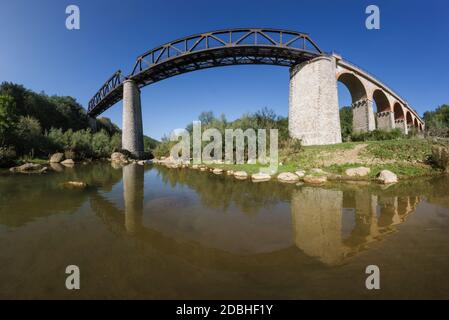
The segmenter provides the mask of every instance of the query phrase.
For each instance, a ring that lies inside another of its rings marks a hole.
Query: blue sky
[[[44,91],[48,94],[69,95],[75,97],[85,108],[92,95],[117,68],[129,73],[138,55],[161,44],[188,35],[218,29],[236,27],[268,27],[289,29],[309,33],[323,50],[337,52],[375,75],[396,91],[421,113],[449,101],[449,2],[442,0],[410,1],[400,0],[378,1],[349,0],[307,1],[258,0],[250,1],[191,1],[85,0],[42,0],[38,1],[20,0],[0,0],[0,80],[18,83],[39,92]],[[216,115],[223,113],[232,120],[246,112],[253,112],[265,106],[274,109],[278,114],[288,115],[288,68],[272,66],[236,66],[205,70],[174,77],[144,88],[142,94],[144,130],[147,135],[158,138],[176,128],[181,128],[195,119],[201,111],[213,110]],[[70,31],[65,28],[65,8],[70,4],[79,5],[81,12],[81,30]],[[368,31],[365,27],[365,8],[370,4],[379,5],[381,12],[381,29]],[[121,102],[103,114],[121,126]],[[345,88],[341,88],[341,104],[349,104],[349,98]]]

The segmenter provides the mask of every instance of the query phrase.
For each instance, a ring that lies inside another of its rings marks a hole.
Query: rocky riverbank
[[[383,141],[360,143],[345,143],[340,145],[307,147],[297,154],[286,157],[281,153],[280,161],[277,174],[267,174],[262,165],[252,164],[227,164],[217,161],[211,164],[191,165],[189,163],[177,162],[168,157],[154,160],[155,165],[163,165],[172,169],[189,169],[221,175],[233,176],[237,180],[250,180],[256,183],[276,180],[281,183],[322,185],[328,182],[346,182],[361,181],[379,183],[387,185],[395,184],[402,180],[412,179],[420,177],[440,175],[449,172],[449,147],[446,141],[438,142],[422,139],[412,140]]]
[[[276,181],[280,183],[322,185],[328,182],[344,182],[363,181],[374,182],[388,185],[397,183],[402,180],[425,176],[449,173],[449,148],[444,144],[427,145],[421,141],[415,142],[405,141],[405,147],[398,142],[378,142],[372,145],[356,143],[351,145],[345,144],[333,146],[326,146],[307,148],[300,156],[300,161],[295,162],[286,160],[286,163],[279,163],[277,174],[271,174],[260,165],[256,164],[225,164],[218,161],[211,164],[192,164],[180,161],[174,161],[171,157],[151,160],[137,160],[129,158],[126,154],[114,152],[109,159],[102,159],[109,161],[113,167],[118,169],[130,164],[145,165],[151,164],[162,165],[171,169],[188,169],[220,175],[232,176],[237,180],[249,180],[255,183],[261,183],[269,181]],[[50,171],[60,172],[67,168],[90,163],[86,161],[76,163],[73,159],[65,159],[63,153],[58,153],[51,156],[45,164],[26,163],[10,169],[11,173],[26,174],[44,174]],[[386,157],[389,151],[393,156]],[[382,154],[376,154],[381,150]],[[371,152],[373,156],[369,157]]]
[[[156,159],[152,162],[156,165],[161,165],[171,169],[184,169],[197,170],[203,172],[209,172],[218,175],[223,175],[232,176],[237,180],[249,180],[255,183],[266,182],[273,180],[280,183],[295,184],[301,184],[322,185],[329,181],[374,181],[385,185],[397,183],[400,180],[396,174],[388,170],[382,170],[377,174],[375,179],[370,178],[371,169],[366,167],[356,167],[347,169],[344,175],[328,172],[320,168],[314,168],[307,170],[298,169],[294,172],[282,172],[274,174],[269,174],[262,171],[254,173],[241,170],[224,169],[219,167],[223,164],[218,163],[206,165],[205,164],[195,165],[181,161],[176,161],[169,157],[167,158]],[[232,165],[226,165],[227,168],[232,168]]]

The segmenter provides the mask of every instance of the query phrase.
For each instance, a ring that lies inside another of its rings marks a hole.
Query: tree
[[[47,135],[46,135],[48,140],[51,145],[51,149],[55,151],[64,151],[67,147],[68,149],[69,143],[67,137],[62,130],[62,129],[51,128]]]
[[[433,111],[429,111],[424,113],[424,120],[426,124],[426,129],[429,135],[436,136],[445,137],[449,137],[449,105],[445,104],[437,108]]]
[[[203,112],[199,115],[198,120],[201,121],[202,125],[204,125],[206,126],[212,123],[212,122],[215,118],[213,112],[211,111],[207,111],[209,112]]]
[[[341,127],[342,137],[344,141],[348,141],[350,139],[353,132],[353,126],[352,121],[353,123],[353,117],[352,108],[350,107],[344,107],[340,109],[340,119]]]
[[[91,157],[93,155],[92,144],[92,136],[90,128],[85,130],[74,131],[71,137],[71,143],[70,141],[71,150],[75,152],[77,158],[80,159]]]
[[[32,117],[28,116],[21,116],[16,126],[15,131],[17,141],[16,143],[16,148],[21,154],[25,154],[29,152],[35,153],[35,151],[39,151],[44,144],[44,141],[42,133],[42,129],[40,124],[38,120]]]
[[[119,133],[115,133],[111,138],[110,140],[111,150],[114,152],[118,151],[122,149],[122,135]]]
[[[92,140],[92,150],[95,156],[98,157],[106,157],[111,154],[111,151],[110,138],[108,134],[105,130],[101,130],[93,135]]]
[[[6,143],[8,143],[12,136],[12,128],[14,128],[17,120],[17,117],[15,113],[16,109],[16,104],[14,98],[8,95],[0,95],[0,146],[5,146]]]

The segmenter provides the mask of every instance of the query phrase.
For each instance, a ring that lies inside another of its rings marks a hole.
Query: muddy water
[[[231,178],[185,169],[180,170],[132,165],[122,168],[112,168],[109,163],[62,169],[42,176],[0,174],[0,298],[53,298],[226,299],[383,298],[449,298],[449,177],[443,177],[406,182],[384,189],[376,185],[338,184],[316,187],[235,181]],[[81,290],[69,292],[65,286],[67,265],[77,265],[81,272]],[[377,265],[380,269],[381,290],[367,291],[365,270],[368,265]],[[66,190],[60,184],[71,180],[86,181],[90,186],[85,190]]]

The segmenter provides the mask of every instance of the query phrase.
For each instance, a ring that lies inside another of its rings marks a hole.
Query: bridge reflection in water
[[[422,198],[415,196],[396,196],[373,191],[367,188],[356,187],[345,189],[338,189],[311,187],[281,186],[277,193],[271,191],[276,199],[290,204],[291,212],[292,241],[299,250],[308,256],[317,259],[326,265],[341,265],[360,252],[369,248],[371,244],[384,240],[390,234],[396,231],[396,226],[405,221],[415,210]],[[144,225],[144,214],[150,214],[151,207],[144,207],[144,167],[139,165],[129,165],[123,168],[123,188],[124,210],[120,210],[116,205],[98,192],[91,195],[91,207],[114,232],[130,236],[138,241],[148,242],[153,246],[179,254],[190,260],[196,259],[187,255],[212,256],[219,260],[232,258],[236,256],[222,247],[218,248],[195,238],[182,241],[161,231],[156,227],[148,227]],[[209,205],[228,209],[233,201],[240,209],[248,207],[245,201],[256,203],[251,197],[260,197],[261,186],[246,182],[227,181],[228,177],[211,177],[207,174],[189,170],[170,170],[163,168],[156,168],[166,183],[182,183],[193,189],[202,196],[202,204],[207,203],[210,196],[220,199],[221,203],[209,203]],[[225,242],[234,236],[234,229],[222,234],[209,230],[220,241]],[[181,219],[183,208],[181,207],[175,216],[163,213],[161,214],[168,219]],[[205,188],[200,187],[197,179],[206,179],[212,184]],[[235,198],[235,194],[241,194],[240,188],[247,189],[244,197]],[[287,244],[285,249],[274,249],[269,254],[291,249]],[[236,192],[228,190],[224,192],[218,185],[228,188],[237,188]],[[216,223],[208,223],[207,228],[217,228]],[[273,190],[273,185],[266,183],[267,190]],[[169,202],[162,210],[171,210]],[[264,232],[262,237],[270,237],[270,233]],[[173,221],[172,227],[177,229],[177,224]],[[173,181],[177,176],[178,182]],[[262,202],[261,206],[268,205]]]
[[[360,191],[347,192],[306,187],[293,192],[292,201],[292,221],[295,232],[295,245],[307,255],[316,257],[325,264],[332,265],[340,264],[350,257],[367,248],[370,243],[384,239],[386,235],[396,231],[395,226],[405,221],[409,215],[413,212],[420,201],[419,197],[384,197]]]

